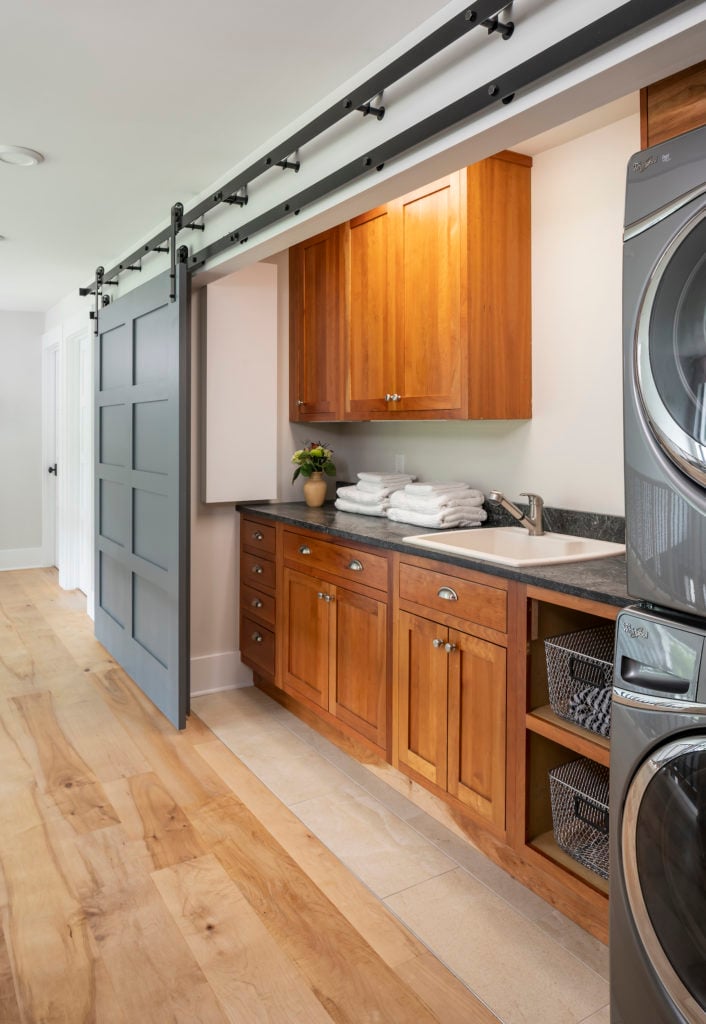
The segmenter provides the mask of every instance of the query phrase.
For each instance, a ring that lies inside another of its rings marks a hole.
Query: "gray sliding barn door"
[[[177,302],[169,302],[170,275],[161,275],[100,310],[95,363],[95,635],[143,691],[177,728],[184,728],[189,698],[189,463],[190,452],[188,279],[185,265],[177,264]]]

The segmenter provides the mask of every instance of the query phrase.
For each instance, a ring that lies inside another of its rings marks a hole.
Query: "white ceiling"
[[[28,146],[45,154],[45,162],[29,169],[0,165],[0,283],[0,310],[44,310],[91,279],[96,265],[129,252],[144,235],[168,222],[170,204],[179,200],[187,204],[206,187],[347,80],[443,6],[442,0],[413,0],[392,4],[358,0],[352,7],[329,0],[260,0],[257,4],[218,0],[90,0],[3,0],[0,42],[0,145]]]

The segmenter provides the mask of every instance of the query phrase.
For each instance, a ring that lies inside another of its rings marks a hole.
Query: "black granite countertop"
[[[376,547],[395,550],[449,564],[461,566],[498,577],[516,580],[548,589],[617,606],[624,606],[632,602],[627,593],[625,557],[621,555],[587,561],[520,568],[496,564],[450,553],[432,552],[404,542],[404,538],[412,535],[428,533],[428,529],[393,522],[385,518],[346,513],[336,510],[332,502],[327,502],[322,508],[310,508],[303,502],[246,502],[235,505],[238,511],[250,511],[266,518]]]

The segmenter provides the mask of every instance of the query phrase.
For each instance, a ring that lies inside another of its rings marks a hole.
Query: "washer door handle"
[[[649,690],[673,694],[684,694],[688,692],[691,685],[691,681],[666,673],[662,674],[653,668],[624,655],[621,660],[621,677],[624,682],[642,687]]]

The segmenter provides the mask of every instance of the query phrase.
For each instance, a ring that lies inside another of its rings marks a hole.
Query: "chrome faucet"
[[[523,513],[519,508],[506,498],[502,492],[492,490],[489,494],[490,500],[497,502],[503,506],[521,525],[525,527],[532,536],[541,536],[544,532],[542,520],[544,503],[542,497],[536,494],[526,492],[522,492],[521,496],[527,496],[529,503],[529,509],[527,514]]]

